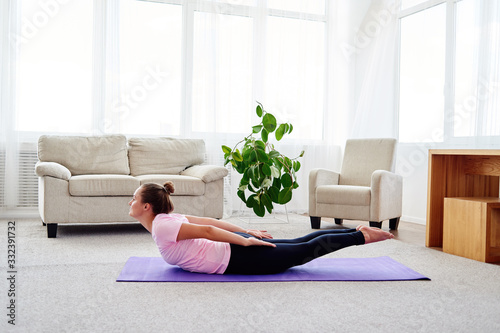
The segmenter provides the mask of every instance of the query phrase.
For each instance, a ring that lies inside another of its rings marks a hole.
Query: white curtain
[[[15,128],[16,114],[15,110],[16,72],[16,59],[18,52],[17,36],[18,10],[17,1],[10,0],[0,2],[0,43],[1,41],[0,60],[1,75],[0,82],[0,155],[0,173],[0,178],[2,186],[0,193],[2,197],[0,201],[3,207],[11,208],[16,207],[18,194],[17,180],[19,141]]]
[[[476,125],[475,132],[476,144],[500,147],[500,141],[499,139],[500,135],[500,3],[497,1],[475,1],[477,6],[476,23],[476,37],[478,48],[475,66],[477,75],[475,79],[476,84],[475,95],[477,112],[476,113]]]
[[[222,144],[232,147],[251,132],[251,127],[259,122],[255,112],[257,101],[263,103],[265,109],[275,115],[279,122],[291,122],[294,126],[294,133],[280,142],[274,141],[276,149],[293,159],[305,149],[305,157],[299,160],[302,164],[298,177],[299,188],[294,191],[292,201],[285,206],[274,206],[277,213],[289,212],[306,213],[308,208],[308,174],[311,169],[317,167],[336,167],[339,154],[338,148],[324,144],[323,131],[328,97],[325,73],[327,69],[327,34],[329,26],[323,19],[328,15],[323,1],[292,1],[288,2],[270,1],[193,1],[188,10],[192,24],[193,44],[188,44],[186,58],[194,64],[188,71],[186,94],[187,98],[186,109],[191,115],[191,127],[186,130],[185,135],[200,136],[206,141],[209,159],[219,164],[223,161]],[[226,181],[225,215],[247,213],[236,193],[241,176],[232,169]]]
[[[397,17],[398,9],[396,0],[381,0],[372,2],[361,25],[355,37],[355,52],[357,68],[356,73],[356,86],[360,88],[355,99],[356,106],[352,123],[350,127],[349,137],[356,138],[385,137],[397,137],[397,127],[395,111],[395,103],[398,42],[398,21]]]

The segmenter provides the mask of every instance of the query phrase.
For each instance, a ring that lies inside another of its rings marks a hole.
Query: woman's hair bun
[[[169,181],[168,181],[164,183],[163,186],[167,193],[170,194],[174,193],[174,191],[175,191],[173,182]]]

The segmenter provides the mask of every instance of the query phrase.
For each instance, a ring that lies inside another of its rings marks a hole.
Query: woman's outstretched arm
[[[247,238],[241,236],[232,232],[210,225],[201,225],[189,223],[183,223],[180,228],[177,238],[177,241],[188,239],[203,238],[215,241],[221,242],[225,242],[238,245],[247,246],[255,245],[270,246],[275,247],[276,245],[253,237]]]
[[[225,221],[219,220],[212,218],[204,217],[190,216],[186,215],[186,217],[190,223],[194,224],[203,225],[209,225],[214,226],[218,228],[232,232],[238,232],[247,233],[258,238],[266,238],[271,239],[272,237],[266,230],[262,230],[246,229]]]

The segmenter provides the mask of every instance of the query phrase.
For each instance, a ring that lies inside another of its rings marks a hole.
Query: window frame
[[[433,137],[430,142],[400,142],[404,144],[426,144],[424,145],[443,144],[468,145],[473,141],[478,144],[488,144],[495,139],[500,139],[500,136],[455,136],[454,120],[456,115],[455,104],[455,83],[457,32],[457,3],[468,0],[429,0],[419,4],[399,11],[397,15],[399,36],[398,41],[398,49],[401,50],[401,20],[407,17],[441,4],[446,4],[446,27],[445,64],[444,93],[443,128],[437,130],[436,138]],[[401,111],[400,106],[400,78],[401,52],[398,52],[398,67],[395,91],[395,96],[397,109],[395,115],[397,127],[396,133],[399,139],[400,127],[399,119]]]

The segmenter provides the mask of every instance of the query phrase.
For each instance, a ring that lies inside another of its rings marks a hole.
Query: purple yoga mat
[[[293,281],[390,281],[413,280],[430,280],[430,279],[386,256],[370,258],[319,258],[300,266],[293,267],[282,273],[269,275],[229,275],[194,273],[185,271],[178,267],[167,264],[161,257],[132,257],[128,259],[116,282],[260,282]]]

